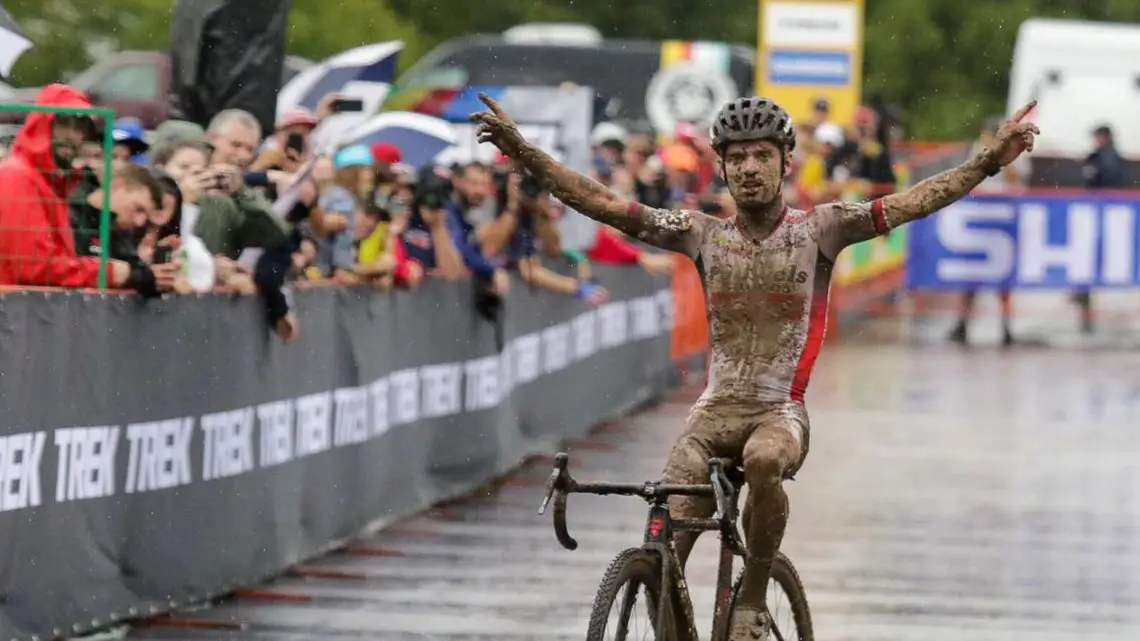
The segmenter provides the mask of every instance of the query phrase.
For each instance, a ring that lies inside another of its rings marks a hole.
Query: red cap
[[[318,126],[319,120],[309,110],[302,108],[298,108],[286,112],[277,125],[277,130],[285,129],[297,126],[305,126],[311,128]]]
[[[391,165],[401,162],[402,156],[400,149],[395,144],[384,142],[379,142],[371,145],[371,150],[373,158],[376,163],[383,163]]]

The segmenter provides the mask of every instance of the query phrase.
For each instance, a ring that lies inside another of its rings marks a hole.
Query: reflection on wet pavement
[[[1140,639],[1140,543],[1140,385],[1135,356],[1126,352],[1000,351],[877,346],[829,350],[820,361],[808,397],[813,423],[812,451],[796,482],[789,484],[792,514],[783,549],[793,558],[807,586],[818,639],[876,641],[1111,639]],[[381,533],[368,541],[370,555],[333,555],[310,565],[354,578],[288,578],[272,587],[309,601],[296,603],[237,600],[197,616],[249,624],[243,633],[153,628],[131,633],[138,639],[330,639],[522,641],[582,639],[595,586],[612,556],[640,540],[645,504],[631,498],[572,497],[570,508],[571,533],[580,538],[580,550],[568,553],[556,544],[548,518],[535,516],[541,481],[549,469],[544,465],[523,469],[516,484],[487,499],[444,509]],[[578,477],[642,480],[657,476],[691,395],[624,422],[572,452],[571,468]],[[690,563],[690,578],[702,622],[711,618],[716,540],[705,536]]]

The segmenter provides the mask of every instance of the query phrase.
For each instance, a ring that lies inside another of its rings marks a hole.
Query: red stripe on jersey
[[[818,357],[824,340],[827,324],[829,291],[832,263],[821,255],[817,258],[806,340],[795,370],[790,395],[793,401],[802,402],[812,371],[814,364]]]
[[[890,229],[885,217],[882,199],[877,199],[871,202],[871,210],[875,232],[879,235],[885,235],[889,233]]]

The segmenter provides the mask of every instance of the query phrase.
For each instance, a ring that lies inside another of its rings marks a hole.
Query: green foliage
[[[975,5],[956,0],[867,0],[865,39],[865,94],[876,93],[902,108],[914,138],[973,138],[979,122],[989,115],[1003,112],[1014,40],[1021,21],[1034,16],[1117,21],[1140,21],[1140,3],[1135,0],[1004,0]],[[593,24],[607,37],[658,39],[703,39],[755,44],[757,20],[757,0],[572,0],[487,0],[294,0],[288,35],[288,52],[317,60],[352,46],[401,38],[407,45],[401,64],[404,68],[443,40],[470,33],[494,33],[526,21],[569,21]],[[166,49],[169,44],[169,21],[174,0],[5,0],[4,5],[37,43],[17,64],[11,81],[17,85],[50,83],[85,68],[100,48]]]

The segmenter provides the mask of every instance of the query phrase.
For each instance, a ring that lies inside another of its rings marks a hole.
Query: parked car
[[[136,117],[150,131],[169,118],[169,100],[171,81],[171,65],[169,53],[159,51],[122,51],[107,56],[76,76],[68,83],[87,93],[95,105],[109,107],[115,111],[116,117]],[[0,102],[32,103],[39,91],[39,87],[13,89],[12,96],[0,91]],[[293,56],[286,56],[281,85],[312,64],[309,60]],[[22,123],[27,113],[20,111],[0,111],[0,125],[12,125]]]

